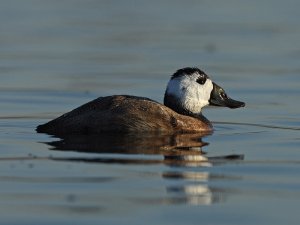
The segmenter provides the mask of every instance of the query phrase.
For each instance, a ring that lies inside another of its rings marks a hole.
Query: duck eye
[[[195,81],[198,83],[202,85],[205,84],[206,80],[206,77],[205,76],[201,76]]]
[[[228,97],[226,93],[225,92],[221,92],[220,94],[223,99],[227,99]]]

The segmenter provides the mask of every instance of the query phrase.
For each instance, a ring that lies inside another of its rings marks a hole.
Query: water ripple
[[[243,123],[237,122],[239,123],[233,122],[223,122],[216,121],[212,122],[215,124],[228,125],[234,125],[247,126],[251,126],[263,128],[275,129],[288,130],[300,131],[300,128],[298,127],[288,127],[284,126],[270,125],[263,124],[249,123]]]

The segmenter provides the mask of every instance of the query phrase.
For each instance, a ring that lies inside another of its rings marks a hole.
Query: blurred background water
[[[299,134],[300,48],[299,1],[234,1],[143,1],[119,1],[71,0],[49,1],[43,0],[9,1],[1,0],[0,5],[0,161],[0,206],[1,224],[31,224],[36,223],[93,224],[97,223],[114,224],[197,224],[299,224],[300,170]],[[118,94],[129,94],[148,97],[161,102],[169,76],[178,69],[187,66],[197,66],[204,70],[234,98],[246,102],[246,108],[237,110],[221,109],[207,109],[203,112],[214,124],[215,134],[202,138],[208,145],[203,147],[207,157],[232,154],[244,154],[244,160],[210,160],[204,163],[188,164],[167,161],[161,153],[150,154],[94,153],[71,151],[53,151],[48,144],[59,139],[35,132],[35,127],[99,96]]]

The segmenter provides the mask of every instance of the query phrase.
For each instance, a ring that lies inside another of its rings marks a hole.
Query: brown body
[[[40,132],[59,135],[68,134],[87,134],[107,132],[119,132],[123,133],[140,132],[171,133],[202,132],[208,132],[212,131],[212,125],[204,116],[194,117],[179,114],[167,107],[150,99],[146,98],[122,95],[114,95],[116,96],[101,97],[83,105],[47,123],[37,127],[37,131]]]

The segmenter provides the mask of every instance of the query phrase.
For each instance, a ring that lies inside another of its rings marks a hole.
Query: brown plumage
[[[113,95],[115,96],[100,97],[77,108],[47,123],[37,127],[37,132],[60,135],[76,133],[81,134],[87,134],[107,132],[119,132],[123,133],[136,132],[176,133],[195,132],[207,132],[212,131],[212,125],[204,116],[200,116],[197,118],[176,113],[175,111],[159,103],[147,98],[124,95]]]

